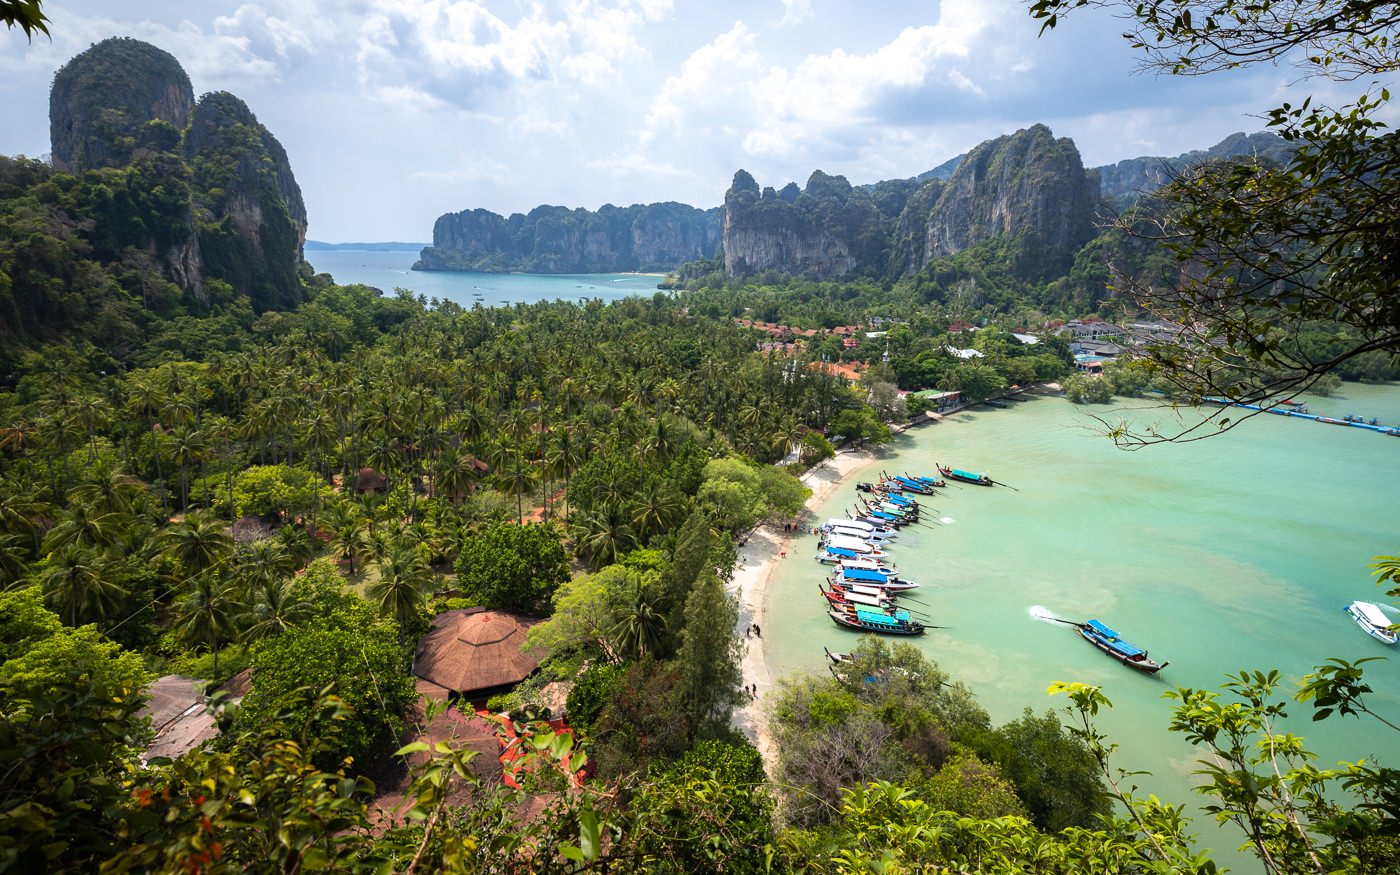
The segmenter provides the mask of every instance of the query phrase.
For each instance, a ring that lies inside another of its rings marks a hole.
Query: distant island
[[[306,251],[358,251],[381,252],[416,252],[428,245],[423,243],[403,242],[394,241],[388,242],[363,242],[329,243],[319,241],[307,240],[304,247]]]

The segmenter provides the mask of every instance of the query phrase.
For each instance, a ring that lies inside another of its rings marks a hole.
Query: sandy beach
[[[738,563],[728,588],[739,600],[739,619],[737,631],[744,641],[742,664],[743,683],[756,685],[757,695],[734,713],[733,723],[756,745],[770,769],[773,762],[772,744],[767,732],[764,717],[766,698],[774,683],[767,664],[763,638],[751,635],[751,629],[756,623],[761,633],[765,624],[769,585],[772,577],[781,562],[794,560],[793,550],[802,532],[783,532],[780,526],[760,526],[749,535],[738,549]],[[887,454],[881,447],[842,452],[805,473],[800,480],[813,491],[806,503],[805,517],[810,528],[812,510],[828,498],[835,489]]]

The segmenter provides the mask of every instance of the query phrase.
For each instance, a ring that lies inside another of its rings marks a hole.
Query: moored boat
[[[1124,641],[1118,633],[1097,620],[1092,619],[1076,626],[1080,635],[1107,655],[1124,664],[1147,673],[1154,674],[1166,666],[1166,662],[1158,663],[1148,657],[1146,651]]]
[[[1385,615],[1380,606],[1374,603],[1359,601],[1354,601],[1344,609],[1366,633],[1377,640],[1389,645],[1397,644],[1397,633],[1389,628],[1393,623]]]
[[[945,477],[962,482],[985,486],[994,486],[994,481],[985,473],[974,473],[962,470],[939,466],[939,470]]]
[[[845,628],[884,634],[910,636],[923,634],[925,626],[912,619],[907,612],[899,612],[894,616],[874,611],[860,610],[840,610],[833,608],[827,612],[836,624]]]

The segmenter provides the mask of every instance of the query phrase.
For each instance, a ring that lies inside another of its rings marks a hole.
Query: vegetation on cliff
[[[720,218],[718,210],[700,210],[683,204],[670,202],[619,207],[608,204],[595,211],[541,205],[527,213],[504,217],[481,209],[445,214],[435,221],[433,244],[424,249],[415,270],[519,271],[541,273],[597,273],[670,270],[684,261],[715,256],[719,246]]]

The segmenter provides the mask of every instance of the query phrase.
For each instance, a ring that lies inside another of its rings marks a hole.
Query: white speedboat
[[[1394,625],[1377,604],[1361,601],[1354,601],[1344,609],[1366,633],[1377,640],[1389,645],[1397,644],[1397,633],[1388,627]]]

